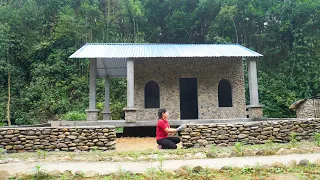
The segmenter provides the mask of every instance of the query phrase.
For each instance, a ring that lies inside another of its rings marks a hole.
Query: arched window
[[[149,81],[145,86],[144,92],[145,98],[145,108],[160,108],[160,94],[159,85],[154,81]]]
[[[220,81],[218,87],[218,95],[219,107],[232,107],[232,91],[230,83],[227,80],[223,79],[221,80]]]

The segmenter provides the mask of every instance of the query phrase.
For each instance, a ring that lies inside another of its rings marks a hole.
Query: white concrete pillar
[[[127,107],[123,109],[125,112],[125,121],[128,123],[133,123],[137,121],[137,113],[136,113],[138,109],[134,107],[134,62],[132,59],[128,59],[127,62]]]
[[[90,75],[89,80],[90,78],[89,97],[89,109],[86,110],[87,114],[87,121],[97,121],[98,119],[98,111],[100,111],[96,109],[96,86],[97,68],[97,59],[90,59]]]
[[[96,109],[96,77],[97,63],[97,59],[91,59],[90,62],[90,81],[89,98],[89,109]]]
[[[257,73],[257,60],[252,58],[250,58],[247,60],[248,72],[248,81],[249,87],[250,101],[250,105],[248,106],[247,107],[249,111],[249,118],[254,120],[258,120],[262,118],[263,114],[263,108],[264,106],[259,104],[258,84]]]
[[[248,79],[249,87],[250,101],[250,105],[259,105],[258,85],[257,74],[256,59],[250,58],[247,60],[248,72]]]
[[[127,62],[127,108],[134,108],[134,61],[132,59],[128,59]]]

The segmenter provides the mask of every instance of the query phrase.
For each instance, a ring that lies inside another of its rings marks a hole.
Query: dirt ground
[[[117,138],[116,143],[116,150],[119,151],[135,151],[153,149],[157,149],[157,145],[155,137],[124,137],[120,138]],[[177,148],[181,148],[182,147],[181,143],[179,143]]]

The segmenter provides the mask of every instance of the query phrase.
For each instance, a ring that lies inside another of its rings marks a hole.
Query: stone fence
[[[263,144],[270,141],[277,143],[285,143],[290,141],[291,132],[295,132],[297,141],[312,140],[315,133],[320,133],[320,119],[319,119],[298,120],[294,120],[272,121],[246,123],[238,124],[188,124],[186,129],[182,133],[182,143],[183,147],[187,148],[196,147],[204,147],[212,144],[224,146],[230,146],[237,142],[241,142],[244,144]]]
[[[56,128],[48,127],[17,128],[0,128],[0,148],[4,148],[10,153],[32,151],[38,150],[53,151],[75,151],[73,150],[87,151],[91,149],[106,150],[111,150],[115,149],[116,141],[116,137],[115,126],[83,127],[60,127]]]

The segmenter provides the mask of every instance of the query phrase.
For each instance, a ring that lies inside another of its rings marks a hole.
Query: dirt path
[[[159,168],[159,162],[157,161],[155,162],[54,162],[46,163],[48,162],[28,163],[21,162],[17,163],[11,163],[0,165],[0,171],[3,170],[7,171],[11,176],[19,172],[28,174],[33,172],[35,166],[40,165],[42,169],[47,171],[58,170],[62,172],[66,170],[71,170],[72,172],[79,171],[87,172],[88,171],[94,171],[102,175],[107,174],[121,170],[125,170],[133,172],[133,173],[144,172],[151,168]],[[292,160],[296,160],[298,162],[303,159],[308,159],[311,163],[320,158],[320,153],[315,154],[295,154],[279,156],[271,156],[249,157],[238,157],[226,158],[206,159],[184,160],[167,160],[163,162],[163,168],[175,170],[176,169],[183,165],[187,165],[193,167],[199,165],[203,167],[207,167],[219,169],[224,166],[232,166],[243,167],[247,165],[249,166],[264,165],[270,165],[275,162],[280,162],[286,165]]]
[[[155,138],[156,137],[148,137],[144,138],[138,137],[140,138],[133,138],[128,137],[124,138],[117,138],[116,143],[116,150],[119,151],[138,151],[152,149],[157,149],[157,144]],[[181,148],[181,143],[179,143],[177,148]]]

